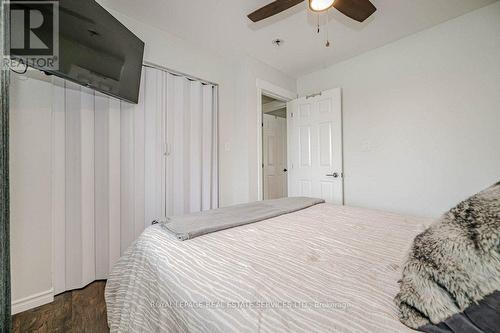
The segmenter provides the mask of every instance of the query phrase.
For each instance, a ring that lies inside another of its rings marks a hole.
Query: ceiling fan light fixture
[[[309,7],[312,11],[317,12],[321,12],[327,10],[331,7],[332,7],[335,1],[336,0],[309,0]]]

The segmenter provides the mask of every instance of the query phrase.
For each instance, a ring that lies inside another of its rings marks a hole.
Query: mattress
[[[300,211],[256,223],[225,230],[182,242],[158,225],[146,229],[114,267],[107,284],[105,294],[111,332],[379,332],[415,332],[399,322],[393,299],[399,290],[397,281],[401,276],[400,266],[414,237],[432,222],[428,219],[410,217],[378,211],[326,204],[321,204]]]

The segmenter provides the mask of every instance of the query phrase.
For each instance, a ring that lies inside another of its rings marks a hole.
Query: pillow
[[[416,237],[404,265],[399,294],[395,298],[401,322],[409,327],[427,332],[500,332],[500,236],[500,182],[462,202],[448,212],[425,231]]]

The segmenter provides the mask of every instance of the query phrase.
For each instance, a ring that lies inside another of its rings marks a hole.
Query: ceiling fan
[[[335,8],[345,15],[357,21],[362,22],[372,15],[376,11],[376,7],[368,0],[308,0],[310,10],[317,12],[325,11],[333,7]],[[251,21],[256,22],[263,20],[295,6],[306,0],[277,0],[259,9],[248,15],[248,17]]]

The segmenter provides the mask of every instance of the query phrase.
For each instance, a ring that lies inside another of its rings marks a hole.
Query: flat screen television
[[[58,69],[40,68],[34,63],[29,66],[42,70],[48,74],[52,74],[96,90],[108,95],[134,103],[138,103],[144,50],[144,43],[94,0],[58,0],[58,7],[36,7],[44,16],[51,13],[42,13],[45,11],[58,12],[59,23],[58,44]],[[31,25],[36,27],[31,31],[42,39],[54,29],[50,24],[43,24],[39,27],[32,21]],[[31,0],[20,6],[32,7],[37,5],[35,1]],[[11,56],[16,56],[18,51],[11,46]],[[11,14],[11,20],[14,20],[16,16]]]

